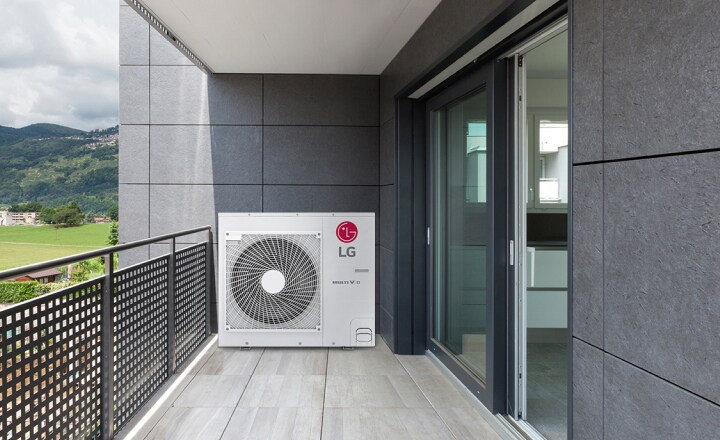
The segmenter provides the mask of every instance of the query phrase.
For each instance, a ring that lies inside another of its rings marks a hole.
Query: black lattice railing
[[[104,276],[16,305],[0,312],[0,439],[110,439],[153,395],[176,370],[177,365],[187,360],[210,334],[210,297],[213,293],[212,237],[209,226],[59,259],[48,262],[0,272],[1,280],[44,269],[104,256],[107,263]],[[112,253],[170,239],[169,254],[114,272]],[[209,241],[175,252],[175,237],[202,231],[209,232]]]
[[[18,305],[0,312],[0,319],[2,323],[0,362],[0,431],[3,439],[46,439],[99,438],[101,419],[101,372],[100,359],[101,337],[101,301],[104,281],[101,277]]]
[[[177,364],[181,365],[200,345],[206,336],[206,324],[209,320],[206,297],[203,293],[207,282],[207,251],[206,246],[201,244],[178,251],[175,256],[175,327],[176,339],[175,343]]]
[[[115,423],[116,429],[124,424],[152,395],[169,376],[167,358],[168,334],[167,330],[169,258],[165,256],[120,271],[115,274],[114,316],[115,324],[115,358],[114,377]]]

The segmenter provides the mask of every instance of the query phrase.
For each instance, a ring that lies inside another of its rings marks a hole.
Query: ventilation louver
[[[226,330],[244,329],[248,330],[319,330],[321,325],[321,241],[319,233],[276,233],[272,234],[244,234],[226,242],[226,267],[227,281]]]

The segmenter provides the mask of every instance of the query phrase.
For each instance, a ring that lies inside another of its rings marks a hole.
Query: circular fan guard
[[[315,236],[268,235],[251,237],[244,236],[242,240],[249,244],[240,248],[236,257],[228,261],[228,285],[227,300],[255,323],[246,323],[252,328],[291,328],[304,327],[315,328],[319,323],[319,289],[320,285],[319,256],[311,254],[319,253],[319,239]],[[269,271],[279,271],[286,279],[284,287],[278,293],[269,293],[262,287],[262,278]],[[307,252],[307,240],[312,240],[311,246],[316,252]],[[313,313],[317,309],[318,313]]]

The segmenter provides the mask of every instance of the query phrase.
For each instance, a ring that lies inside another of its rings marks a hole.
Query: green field
[[[94,249],[105,247],[110,232],[111,224],[90,224],[77,227],[55,229],[53,226],[18,226],[0,227],[0,270],[21,266],[88,251]]]

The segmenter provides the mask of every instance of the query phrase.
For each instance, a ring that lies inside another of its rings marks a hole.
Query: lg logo
[[[357,238],[358,234],[358,230],[357,226],[353,223],[348,221],[344,221],[337,226],[336,231],[336,235],[339,240],[344,243],[351,243]],[[341,245],[339,248],[339,257],[355,257],[356,253],[355,247],[351,246],[344,249]]]
[[[336,231],[336,235],[339,240],[344,243],[351,243],[356,239],[358,234],[358,230],[357,226],[353,223],[348,221],[344,221],[337,226]]]

